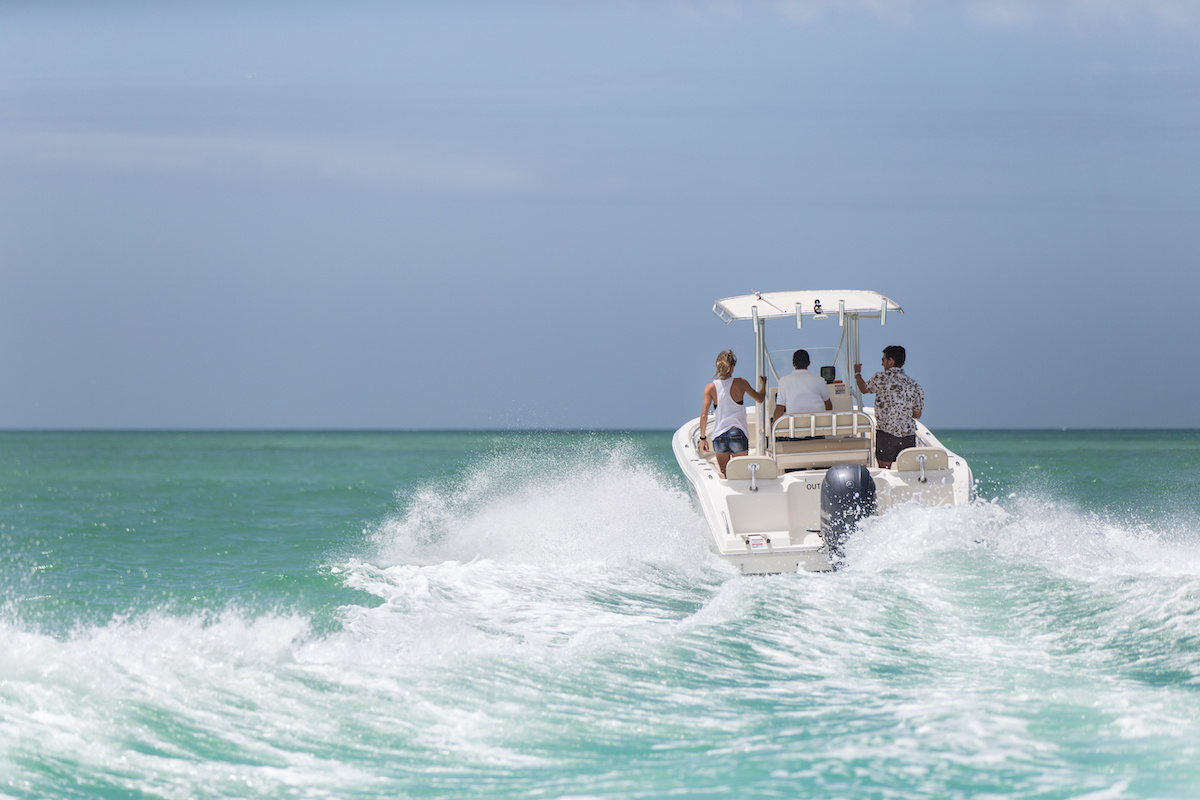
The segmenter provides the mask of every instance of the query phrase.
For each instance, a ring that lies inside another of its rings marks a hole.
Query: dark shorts
[[[714,452],[719,453],[738,453],[748,451],[748,439],[747,434],[738,428],[733,428],[719,436],[715,437],[712,443]]]
[[[887,463],[894,463],[900,452],[907,448],[916,446],[916,438],[915,434],[901,437],[897,437],[882,430],[876,430],[876,458],[878,462]]]

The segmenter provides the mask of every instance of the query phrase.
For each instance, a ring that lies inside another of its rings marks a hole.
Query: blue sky
[[[579,2],[499,3],[6,3],[0,6],[0,428],[434,428],[457,427],[674,428],[696,412],[717,351],[730,345],[750,363],[749,326],[724,326],[710,311],[714,299],[759,290],[861,288],[883,292],[904,306],[905,315],[863,331],[867,353],[896,342],[909,348],[908,371],[925,386],[930,427],[1195,427],[1192,398],[1200,394],[1192,301],[1200,282],[1200,2],[1164,2]],[[773,346],[809,345],[793,333]]]

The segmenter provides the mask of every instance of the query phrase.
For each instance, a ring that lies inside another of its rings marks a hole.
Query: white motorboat
[[[716,301],[713,312],[726,323],[750,320],[755,334],[754,374],[739,373],[754,385],[756,376],[768,375],[768,392],[762,404],[747,405],[749,454],[730,459],[722,476],[713,453],[699,450],[699,416],[680,427],[673,437],[673,449],[682,471],[695,493],[709,527],[714,550],[747,574],[833,570],[840,562],[845,537],[867,516],[883,513],[902,504],[961,505],[974,500],[974,478],[965,460],[947,448],[917,419],[917,445],[901,452],[890,469],[879,468],[874,457],[876,426],[873,407],[865,406],[853,378],[852,365],[863,361],[859,353],[859,321],[876,320],[884,326],[889,316],[904,313],[898,304],[883,295],[867,290],[760,292]],[[825,378],[833,406],[831,411],[784,414],[771,425],[779,376],[791,371],[791,354],[797,348],[806,348],[812,357],[810,371]],[[782,350],[769,351],[764,330],[768,320],[778,321],[771,328],[790,329]],[[875,371],[865,366],[865,378]]]

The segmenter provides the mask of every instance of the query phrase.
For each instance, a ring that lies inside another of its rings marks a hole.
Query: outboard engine
[[[839,558],[843,556],[843,544],[860,520],[875,513],[877,506],[876,485],[867,468],[857,464],[839,464],[828,469],[821,485],[820,516],[820,534],[833,555]]]

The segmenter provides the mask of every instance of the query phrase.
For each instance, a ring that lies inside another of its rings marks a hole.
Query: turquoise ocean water
[[[669,433],[0,433],[0,798],[716,798],[1192,798],[1200,796],[1200,431],[956,432],[939,433],[976,471],[979,503],[956,509],[905,508],[869,522],[848,544],[849,568],[834,574],[738,578],[708,550],[706,531],[670,455]]]

